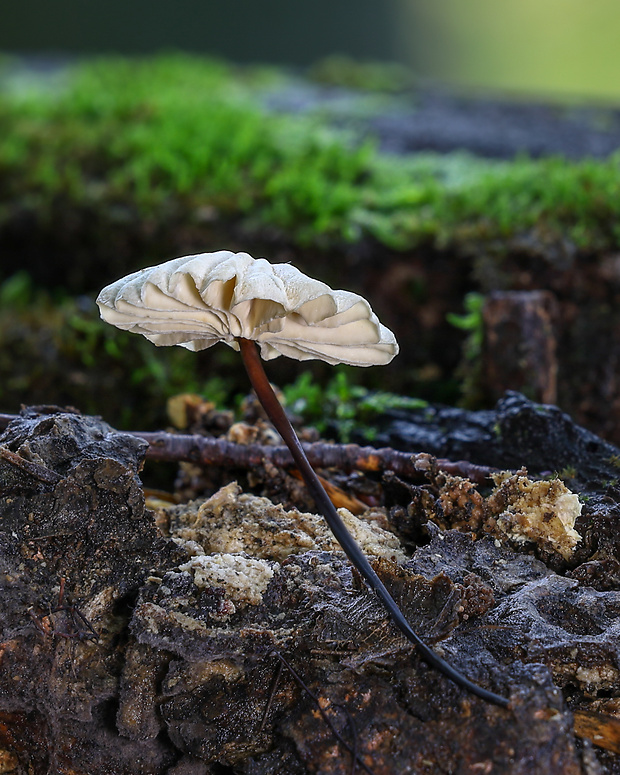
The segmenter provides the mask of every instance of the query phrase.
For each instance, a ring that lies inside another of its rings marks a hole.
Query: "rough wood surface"
[[[487,396],[495,401],[503,395],[507,389],[519,390],[535,401],[549,404],[557,402],[557,375],[558,367],[556,326],[558,313],[556,297],[548,291],[513,291],[492,293],[486,300],[483,309],[484,336],[482,362],[483,380],[482,388]]]
[[[611,717],[610,698],[620,696],[618,641],[619,584],[609,572],[618,559],[618,491],[592,492],[576,525],[584,539],[569,561],[489,529],[490,496],[471,482],[429,466],[426,484],[390,474],[381,485],[383,507],[349,519],[377,571],[414,624],[443,655],[476,681],[512,697],[511,710],[498,709],[470,696],[426,666],[392,628],[374,597],[360,582],[316,515],[293,508],[285,480],[257,472],[254,493],[226,481],[194,502],[147,510],[138,474],[147,444],[96,419],[73,414],[24,412],[0,437],[0,742],[4,772],[172,775],[207,773],[287,774],[372,772],[381,775],[410,772],[603,773],[597,758],[616,768],[615,754],[576,739],[571,709]]]

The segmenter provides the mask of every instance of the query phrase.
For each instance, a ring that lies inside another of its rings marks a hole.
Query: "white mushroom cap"
[[[238,350],[237,337],[256,341],[265,361],[283,354],[299,360],[320,359],[332,364],[341,363],[362,366],[386,364],[398,353],[398,345],[392,332],[381,324],[366,300],[351,292],[331,289],[326,284],[308,277],[289,264],[272,264],[264,259],[255,259],[245,253],[220,251],[178,258],[128,275],[103,289],[97,299],[102,319],[122,329],[142,334],[157,346],[179,345],[195,351],[205,349],[221,341]]]

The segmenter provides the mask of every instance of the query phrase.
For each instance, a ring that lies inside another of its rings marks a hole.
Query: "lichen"
[[[497,513],[496,528],[518,544],[530,542],[558,553],[567,561],[582,538],[574,528],[576,519],[581,513],[581,504],[577,495],[569,490],[560,479],[555,479],[548,481],[532,481],[523,472],[515,473],[503,472],[494,477],[496,488],[487,502],[489,508]]]
[[[237,483],[233,482],[223,487],[207,500],[167,508],[171,536],[200,545],[205,554],[239,555],[244,552],[257,559],[283,562],[289,555],[313,550],[340,551],[339,546],[321,515],[285,509],[265,498],[243,493]],[[403,563],[406,558],[399,541],[394,535],[375,524],[356,517],[345,509],[338,510],[350,532],[366,554]]]
[[[217,555],[199,555],[194,557],[186,563],[180,566],[180,570],[190,572],[193,577],[194,584],[199,588],[220,587],[225,588],[227,599],[239,604],[258,605],[262,600],[263,594],[274,575],[274,568],[278,568],[279,564],[251,558],[244,555],[234,555],[225,553]]]

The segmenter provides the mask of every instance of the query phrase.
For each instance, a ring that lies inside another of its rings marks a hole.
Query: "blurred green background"
[[[359,59],[390,60],[411,65],[420,75],[465,86],[532,93],[572,95],[615,100],[620,97],[620,4],[615,0],[398,0],[315,0],[311,3],[293,3],[286,0],[236,0],[230,3],[189,0],[109,0],[105,3],[71,0],[27,0],[2,3],[0,26],[0,51],[31,54],[140,53],[177,49],[222,56],[238,62],[261,62],[304,66],[331,54],[345,54]]]
[[[620,96],[620,4],[615,0],[462,0],[403,0],[399,8],[404,17],[400,26],[402,53],[420,72],[462,85],[520,92],[581,96],[617,100]]]

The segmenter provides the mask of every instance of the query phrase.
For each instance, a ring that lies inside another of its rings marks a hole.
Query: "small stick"
[[[262,734],[265,727],[279,681],[283,668],[283,664],[280,660],[275,677],[273,678],[268,698],[258,731],[258,735]]]
[[[359,763],[362,768],[370,775],[374,775],[374,773],[364,762],[359,756],[357,742],[357,730],[351,714],[343,706],[334,704],[334,707],[338,707],[344,710],[347,717],[347,721],[352,730],[353,736],[353,747],[348,743],[339,732],[329,718],[325,711],[322,707],[318,697],[313,693],[301,677],[280,652],[274,649],[272,653],[275,655],[291,674],[295,680],[312,700],[316,706],[322,718],[336,739],[350,753],[352,760],[352,773],[355,773],[355,762]]]
[[[254,444],[242,445],[218,439],[212,439],[196,435],[169,434],[164,432],[138,432],[130,433],[148,442],[147,458],[157,460],[184,460],[209,465],[219,465],[228,467],[251,468],[267,460],[278,467],[289,468],[296,465],[287,446],[271,446]],[[429,458],[428,454],[403,452],[388,448],[363,447],[354,444],[316,443],[301,445],[311,465],[322,468],[336,468],[345,471],[375,472],[389,470],[408,479],[424,480]],[[436,463],[438,470],[465,478],[479,484],[484,483],[497,469],[478,465],[465,461],[453,461],[437,458]]]
[[[270,446],[255,444],[243,445],[223,440],[188,434],[176,434],[163,432],[126,431],[128,435],[143,439],[149,444],[146,454],[147,458],[156,461],[185,461],[205,465],[215,465],[232,468],[249,469],[268,461],[279,468],[289,468],[296,465],[287,446]],[[423,481],[429,466],[429,455],[425,453],[414,453],[398,451],[391,448],[378,448],[348,444],[318,442],[301,445],[311,465],[320,468],[336,468],[343,471],[379,472],[389,470],[404,478]],[[439,471],[469,479],[482,485],[497,469],[479,465],[466,461],[452,461],[445,459],[436,459],[435,463]],[[4,428],[19,416],[0,414],[0,429]]]
[[[29,461],[4,447],[0,447],[0,460],[4,460],[13,466],[19,469],[31,477],[45,484],[56,485],[63,477],[53,470],[37,463]]]

